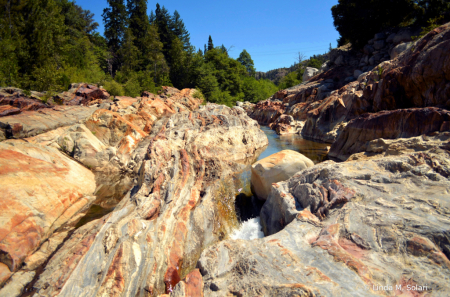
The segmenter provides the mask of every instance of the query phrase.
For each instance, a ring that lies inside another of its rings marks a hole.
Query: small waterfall
[[[242,223],[239,228],[234,231],[231,235],[232,240],[233,239],[239,239],[250,240],[264,237],[264,233],[262,231],[262,227],[260,223],[260,217],[256,217],[248,220]]]

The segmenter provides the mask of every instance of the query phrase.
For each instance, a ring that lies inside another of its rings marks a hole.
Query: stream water
[[[245,170],[234,177],[235,187],[240,190],[236,194],[235,207],[238,218],[241,224],[240,227],[233,232],[230,237],[233,239],[245,239],[249,240],[264,237],[259,220],[259,214],[264,202],[253,196],[250,189],[251,169],[251,164]],[[268,138],[269,143],[265,150],[259,155],[255,162],[283,150],[293,150],[301,153],[312,160],[316,164],[324,161],[328,151],[329,144],[311,141],[304,139],[299,134],[292,134],[279,136],[272,130],[265,126],[260,126]]]

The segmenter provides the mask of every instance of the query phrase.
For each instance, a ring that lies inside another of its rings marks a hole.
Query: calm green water
[[[264,126],[260,126],[268,138],[269,142],[268,146],[260,154],[254,162],[255,162],[283,150],[293,150],[301,153],[310,159],[316,164],[324,161],[328,151],[327,148],[330,144],[316,142],[307,140],[296,134],[282,135],[283,136],[278,135],[268,127]],[[263,203],[253,196],[250,189],[251,165],[249,165],[246,170],[236,175],[234,178],[235,185],[237,189],[242,189],[241,191],[236,193],[236,200],[235,205],[236,211],[241,222],[258,216]]]

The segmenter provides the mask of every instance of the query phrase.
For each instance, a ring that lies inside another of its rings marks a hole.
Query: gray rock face
[[[310,67],[306,67],[306,69],[303,75],[303,81],[305,82],[311,78],[318,72],[319,72],[319,70],[315,68]]]
[[[390,57],[391,59],[395,59],[397,57],[403,52],[408,49],[409,49],[413,46],[413,42],[406,42],[408,43],[403,43],[399,44],[392,49],[390,53]]]
[[[205,284],[204,291],[205,296],[226,296],[230,294],[245,296],[343,296],[380,296],[387,292],[379,290],[380,286],[391,286],[392,293],[417,294],[426,293],[430,296],[445,296],[450,289],[449,281],[450,265],[449,257],[450,207],[450,165],[448,153],[440,155],[424,153],[353,162],[336,163],[328,161],[302,171],[287,181],[274,185],[269,199],[274,199],[273,204],[281,207],[266,208],[265,224],[273,229],[270,233],[279,232],[265,238],[249,241],[223,241],[204,251],[198,263]],[[329,212],[321,222],[315,209],[320,198],[332,196],[338,184],[350,194],[348,202],[342,201],[329,208]],[[273,222],[279,218],[277,225]]]

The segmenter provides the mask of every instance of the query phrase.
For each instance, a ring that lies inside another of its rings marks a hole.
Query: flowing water
[[[264,237],[261,228],[259,217],[260,211],[264,203],[252,195],[250,188],[251,170],[250,164],[245,170],[234,177],[235,186],[239,190],[236,194],[235,207],[238,218],[241,223],[240,227],[233,232],[230,237],[233,239],[245,239],[249,240]],[[260,126],[268,138],[269,143],[265,150],[258,157],[255,162],[283,150],[293,150],[301,153],[310,159],[316,164],[324,161],[330,145],[328,144],[311,141],[304,139],[299,134],[292,134],[279,136],[272,130],[265,126]]]

